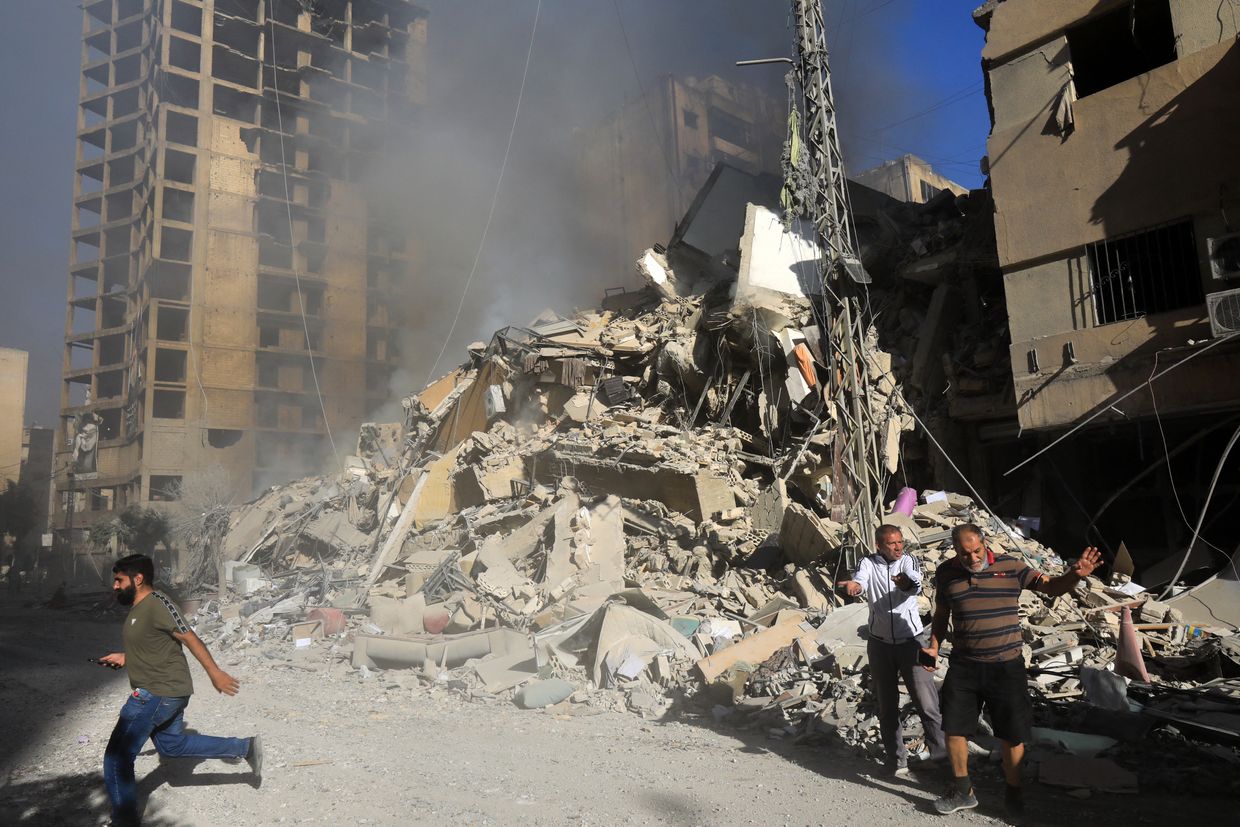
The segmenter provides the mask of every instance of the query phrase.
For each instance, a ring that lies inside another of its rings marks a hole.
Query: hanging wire
[[[441,348],[430,368],[424,386],[429,386],[444,355],[459,322],[467,296],[478,269],[481,257],[491,225],[506,171],[520,112],[527,81],[541,10],[542,0],[538,0],[532,25],[528,48],[515,106],[513,118],[493,195],[471,269],[463,288],[453,320],[445,337]]]
[[[277,46],[275,32],[274,18],[272,14],[272,0],[268,0],[267,9],[272,48],[271,59],[273,88],[276,105],[280,142],[281,166],[289,233],[289,245],[293,244],[293,224],[287,160],[285,153],[285,142],[281,100],[282,92],[279,87],[276,57]],[[305,312],[305,306],[299,274],[294,259],[292,268],[298,300],[298,308],[303,328],[304,337],[314,385],[328,438],[335,459],[338,464],[342,461],[335,443],[330,421],[321,388]]]

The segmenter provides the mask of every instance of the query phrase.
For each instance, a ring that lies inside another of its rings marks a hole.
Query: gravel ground
[[[898,781],[880,776],[875,766],[839,748],[803,747],[766,739],[759,733],[730,731],[693,717],[655,724],[631,714],[586,709],[573,714],[518,710],[506,701],[467,702],[444,690],[427,690],[411,673],[381,672],[364,679],[344,664],[266,662],[217,652],[217,659],[243,684],[235,698],[217,695],[194,663],[198,691],[186,714],[190,727],[205,733],[242,736],[261,731],[267,749],[262,786],[254,784],[246,765],[211,761],[160,761],[149,743],[136,765],[149,825],[390,824],[789,824],[927,824],[942,820],[929,809],[943,782],[932,773]],[[119,649],[119,617],[98,621],[0,598],[0,778],[0,824],[106,824],[108,810],[101,782],[101,754],[128,688],[124,676],[87,663],[86,658]],[[1028,823],[1159,824],[1175,819],[1219,821],[1232,805],[1219,799],[1097,795],[1081,801],[1032,783],[1027,791]],[[950,818],[957,823],[1003,824],[1001,781],[995,766],[974,771],[982,807]]]

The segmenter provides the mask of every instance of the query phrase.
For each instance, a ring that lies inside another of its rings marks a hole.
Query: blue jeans
[[[251,738],[224,738],[185,733],[183,712],[189,701],[189,697],[163,697],[154,695],[144,689],[136,689],[131,693],[122,709],[105,751],[104,762],[104,780],[111,803],[113,824],[124,825],[140,823],[137,807],[134,760],[149,737],[161,756],[205,758],[243,758],[248,754]]]

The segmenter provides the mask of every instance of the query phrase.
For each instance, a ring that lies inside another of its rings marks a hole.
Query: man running
[[[262,748],[260,738],[224,738],[185,733],[183,714],[193,690],[192,679],[182,647],[187,646],[205,670],[216,690],[230,696],[238,693],[238,681],[218,667],[206,647],[167,596],[154,590],[154,562],[146,555],[136,554],[120,558],[113,567],[113,590],[119,604],[132,607],[123,624],[124,652],[110,654],[100,659],[101,663],[127,668],[132,689],[108,743],[104,758],[104,778],[112,808],[112,825],[124,826],[140,824],[133,762],[149,737],[162,757],[246,759],[257,780],[261,782]]]

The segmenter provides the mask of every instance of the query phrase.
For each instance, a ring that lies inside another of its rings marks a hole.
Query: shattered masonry
[[[649,285],[567,319],[549,313],[470,347],[468,361],[405,402],[405,422],[362,426],[355,454],[340,473],[276,487],[234,513],[225,543],[233,597],[208,601],[198,613],[199,628],[222,652],[324,664],[346,657],[363,679],[376,669],[412,669],[430,685],[479,702],[504,697],[523,707],[629,709],[643,716],[700,715],[804,743],[839,740],[877,759],[882,755],[873,700],[866,689],[865,604],[844,605],[832,587],[850,574],[843,528],[822,513],[834,419],[813,402],[820,379],[812,305],[792,270],[780,270],[782,220],[759,202],[749,204],[736,268],[687,243],[693,226],[666,252],[647,251],[637,266]],[[1161,604],[1121,573],[1106,582],[1095,577],[1056,600],[1026,591],[1020,603],[1026,653],[1038,702],[1036,741],[1051,751],[1040,764],[1043,781],[1120,789],[1179,782],[1185,767],[1236,793],[1236,779],[1207,766],[1194,740],[1227,742],[1236,735],[1240,644],[1233,627],[1186,624],[1181,600]],[[992,518],[969,498],[939,490],[884,518],[900,527],[929,575],[950,556],[951,527],[973,521],[987,528],[991,544],[1053,575],[1065,565],[1055,553]],[[937,250],[920,241],[895,265],[867,262],[878,290],[961,243],[970,220],[946,194],[935,204],[895,207],[897,236],[926,239],[918,227],[933,226]],[[874,344],[869,355],[888,376],[875,406],[888,412],[893,452],[907,439],[901,388],[919,373],[918,359],[893,359]],[[1137,668],[1149,679],[1129,684],[1116,673]],[[1157,729],[1170,724],[1183,735],[1159,738]],[[914,717],[905,732],[920,737]]]

